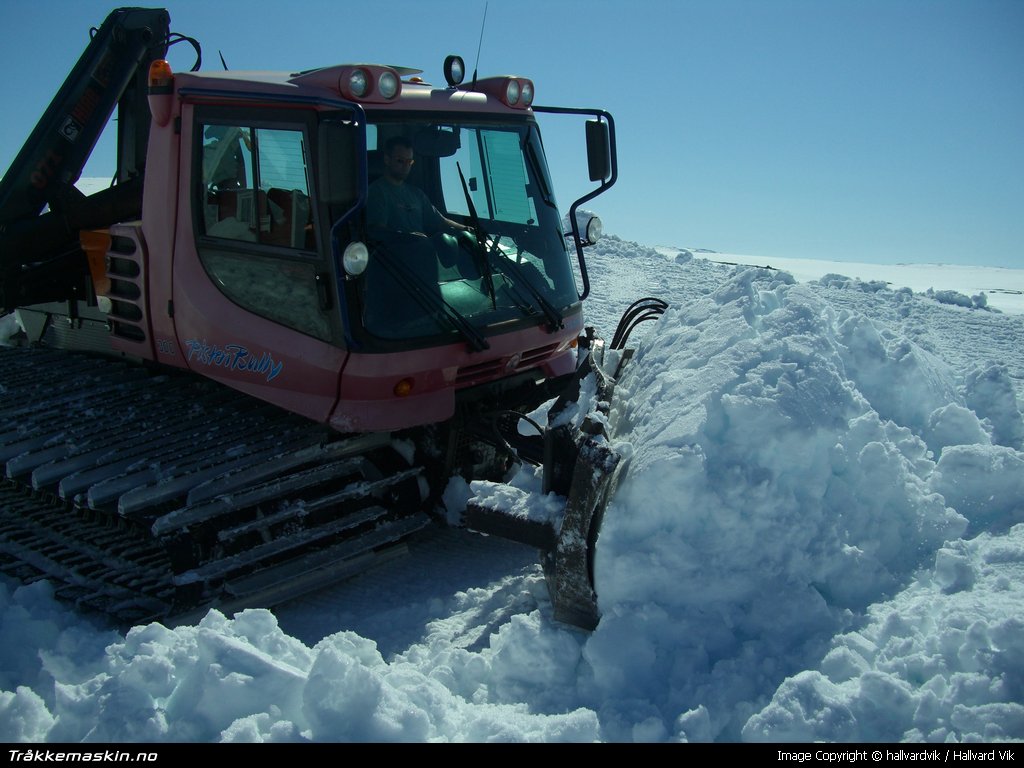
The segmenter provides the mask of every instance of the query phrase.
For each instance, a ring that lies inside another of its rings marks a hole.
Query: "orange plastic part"
[[[90,272],[97,295],[106,295],[110,290],[111,285],[109,277],[107,276],[106,261],[107,254],[110,249],[111,241],[109,230],[80,230],[79,237],[81,246],[87,257]]]

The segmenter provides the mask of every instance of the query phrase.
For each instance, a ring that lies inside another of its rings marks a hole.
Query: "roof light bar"
[[[483,79],[476,82],[474,90],[493,96],[509,107],[519,109],[526,109],[532,105],[535,91],[533,82],[526,78],[510,76],[502,76]]]
[[[343,97],[353,101],[373,103],[389,102],[397,99],[401,92],[401,81],[397,72],[393,68],[377,65],[351,65],[342,68],[339,77],[338,88]]]

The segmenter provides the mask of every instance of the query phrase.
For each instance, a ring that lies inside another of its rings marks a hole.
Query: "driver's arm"
[[[439,216],[446,226],[457,231],[471,231],[471,226],[457,222],[438,214]]]

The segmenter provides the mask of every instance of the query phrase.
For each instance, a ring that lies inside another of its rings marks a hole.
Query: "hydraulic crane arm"
[[[147,97],[149,62],[166,55],[169,33],[169,15],[165,10],[129,8],[113,11],[93,35],[87,47],[0,182],[0,291],[6,309],[18,301],[60,298],[40,294],[42,286],[53,283],[25,265],[65,259],[67,249],[75,249],[76,226],[103,227],[128,213],[138,215],[142,203],[138,185],[144,170],[150,118]],[[133,181],[111,202],[86,204],[73,188],[116,106],[118,110],[118,183]],[[103,209],[110,208],[111,221],[104,222]],[[51,213],[40,216],[47,205]]]
[[[119,157],[119,172],[126,177],[140,170],[144,164],[149,119],[146,93],[149,61],[165,56],[169,29],[169,16],[165,10],[123,9],[111,13],[95,34],[0,183],[0,225],[37,216],[53,197],[55,188],[72,184],[77,180],[113,110],[120,102],[121,144],[132,153],[132,157]]]

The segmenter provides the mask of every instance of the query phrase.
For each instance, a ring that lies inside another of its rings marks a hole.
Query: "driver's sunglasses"
[[[394,163],[400,165],[405,165],[412,166],[415,162],[414,158],[391,157],[390,160]]]

